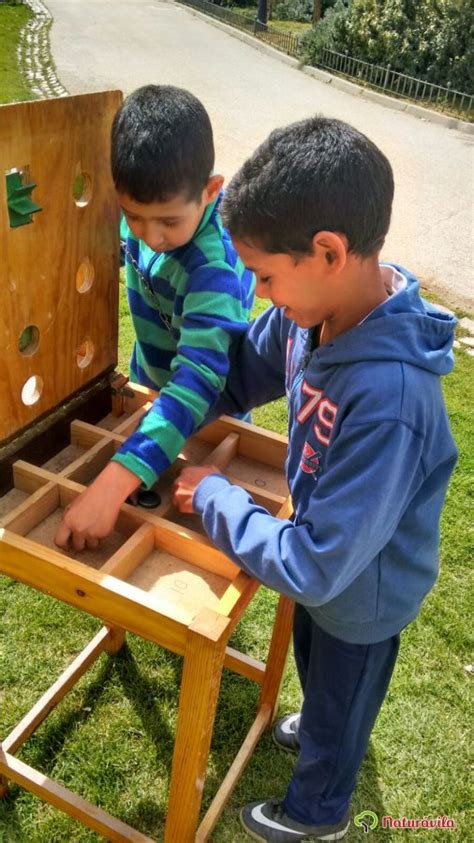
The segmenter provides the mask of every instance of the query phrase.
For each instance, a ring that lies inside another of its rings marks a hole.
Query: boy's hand
[[[104,538],[113,530],[121,506],[129,495],[140,486],[140,479],[118,463],[110,462],[98,476],[90,487],[76,498],[65,510],[63,517],[55,536],[55,544],[67,550],[71,545],[74,550],[81,551],[86,547],[92,549],[98,546],[100,539]]]
[[[212,474],[221,473],[220,469],[213,465],[205,465],[196,467],[185,467],[174,483],[172,500],[174,505],[183,513],[193,513],[193,497],[195,490],[203,478]]]

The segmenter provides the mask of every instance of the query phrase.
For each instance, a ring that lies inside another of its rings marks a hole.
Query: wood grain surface
[[[3,305],[0,310],[0,445],[18,432],[116,364],[118,319],[117,313],[119,252],[118,211],[109,163],[110,125],[123,96],[118,90],[42,101],[19,103],[0,107],[0,286]],[[36,183],[30,198],[43,209],[33,215],[31,223],[11,228],[7,205],[6,172],[26,168],[23,182]],[[28,345],[28,336],[34,334],[36,341]]]

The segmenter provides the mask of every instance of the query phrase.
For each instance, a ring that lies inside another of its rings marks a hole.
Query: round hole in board
[[[94,281],[95,274],[94,267],[90,259],[86,257],[81,262],[76,274],[76,289],[81,294],[86,293],[91,288]]]
[[[266,481],[260,478],[256,478],[255,481],[255,485],[262,488],[265,487],[266,487]]]
[[[93,342],[88,338],[82,342],[77,351],[76,356],[76,363],[79,368],[84,369],[91,363],[94,356],[95,350]]]
[[[85,172],[79,172],[75,177],[73,183],[72,192],[74,201],[77,207],[85,207],[89,202],[92,196],[92,180],[89,174]]]
[[[27,325],[22,332],[18,341],[18,350],[22,356],[32,356],[37,351],[39,344],[39,336],[40,338],[39,329],[34,325]]]
[[[25,383],[21,391],[21,398],[24,405],[31,406],[37,403],[41,396],[44,384],[42,378],[37,375],[32,375]]]

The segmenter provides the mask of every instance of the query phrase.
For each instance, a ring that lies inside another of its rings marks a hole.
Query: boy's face
[[[330,266],[327,262],[325,251],[317,247],[313,255],[304,256],[296,263],[292,256],[285,253],[269,253],[241,240],[233,239],[234,245],[240,257],[246,266],[256,274],[256,294],[259,298],[270,299],[276,307],[283,308],[285,317],[294,321],[300,328],[310,328],[331,318],[337,307],[333,287],[329,280]]]
[[[180,194],[164,202],[141,203],[131,198],[128,194],[117,191],[117,196],[121,209],[134,236],[141,240],[155,252],[166,252],[184,245],[190,241],[199,225],[206,207],[216,198],[222,186],[223,180],[221,176],[211,176],[202,193],[199,201],[187,199],[184,195]]]

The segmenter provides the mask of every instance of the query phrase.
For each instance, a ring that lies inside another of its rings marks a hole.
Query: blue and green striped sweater
[[[120,238],[125,242],[125,271],[128,300],[136,337],[130,365],[130,376],[133,381],[162,391],[137,429],[117,452],[113,458],[139,477],[148,489],[175,459],[186,440],[202,422],[224,388],[229,368],[229,350],[232,341],[245,331],[254,297],[255,279],[240,260],[222,223],[218,209],[221,196],[206,209],[192,240],[183,246],[165,253],[156,253],[134,237],[123,219]],[[140,275],[144,275],[153,291],[152,296]],[[139,265],[139,274],[129,256]]]

